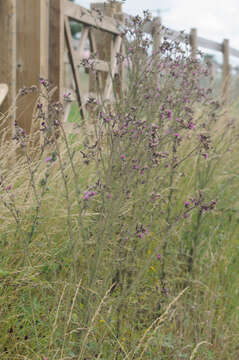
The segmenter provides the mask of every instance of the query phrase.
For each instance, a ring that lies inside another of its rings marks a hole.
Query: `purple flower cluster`
[[[96,192],[94,191],[85,191],[83,198],[83,199],[87,201],[91,198],[96,195]]]
[[[202,192],[203,191],[199,191],[199,194],[197,198],[196,197],[192,198],[189,199],[184,202],[184,207],[185,205],[186,210],[183,215],[184,218],[187,218],[190,211],[196,208],[198,208],[200,213],[206,212],[215,208],[217,202],[216,200],[212,200],[208,202],[205,201],[205,198]]]
[[[143,238],[146,233],[148,233],[148,229],[143,226],[144,225],[138,225],[137,223],[136,228],[136,230],[135,235],[139,237],[141,239]]]

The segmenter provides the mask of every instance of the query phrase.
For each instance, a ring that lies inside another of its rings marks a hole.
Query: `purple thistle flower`
[[[87,190],[84,194],[83,200],[84,199],[85,200],[89,200],[90,196],[90,192],[88,191]]]
[[[11,185],[8,185],[6,189],[8,191],[10,191],[12,187]]]
[[[164,295],[167,295],[168,293],[168,288],[167,288],[163,286],[162,290],[161,290]]]
[[[49,162],[53,159],[51,157],[47,157],[45,160],[47,164]]]
[[[202,156],[206,159],[208,159],[208,153],[203,153]]]
[[[157,255],[157,259],[160,260],[161,258],[161,254],[159,252]]]
[[[40,83],[44,86],[48,85],[47,84],[47,81],[43,78],[40,78]]]
[[[125,161],[126,159],[126,157],[123,153],[120,158],[121,158],[121,160]]]
[[[37,106],[38,109],[42,109],[43,108],[43,104],[42,103],[38,103]]]
[[[172,119],[173,111],[172,110],[168,110],[167,113],[168,119],[172,120],[170,119]]]
[[[83,199],[86,200],[88,200],[92,197],[96,195],[96,192],[94,191],[85,191]]]
[[[188,208],[190,204],[190,201],[186,200],[184,204],[186,208]]]

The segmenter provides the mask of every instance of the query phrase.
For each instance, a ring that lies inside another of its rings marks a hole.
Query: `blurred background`
[[[222,42],[225,38],[230,40],[230,46],[239,49],[239,45],[238,22],[236,14],[239,12],[239,2],[236,0],[227,0],[226,2],[222,0],[203,0],[197,1],[193,0],[158,0],[125,0],[123,7],[125,12],[131,15],[142,14],[144,10],[149,10],[153,16],[160,16],[164,25],[175,30],[184,30],[188,33],[191,28],[197,28],[199,36],[215,41]],[[75,2],[84,7],[90,8],[90,0],[75,0]],[[216,52],[210,51],[210,54],[214,55],[216,61],[220,63],[222,62],[221,55]],[[231,57],[231,64],[234,66],[239,66],[239,59]],[[96,1],[100,3],[105,1]]]

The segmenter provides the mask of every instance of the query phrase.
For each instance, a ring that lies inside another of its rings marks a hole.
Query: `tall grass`
[[[142,33],[142,28],[148,16],[146,12],[144,20],[136,16],[133,26],[127,30],[126,58],[118,59],[129,63],[129,81],[127,93],[116,95],[114,105],[95,105],[90,117],[77,125],[74,136],[67,134],[61,121],[63,105],[51,104],[46,113],[44,106],[44,96],[50,96],[50,86],[46,80],[42,82],[32,132],[28,135],[15,123],[16,136],[10,141],[2,141],[0,155],[1,173],[0,212],[1,216],[0,233],[1,250],[0,283],[0,359],[82,359],[138,359],[237,359],[239,354],[238,342],[238,229],[239,225],[237,191],[238,181],[237,149],[238,128],[232,105],[228,108],[212,97],[210,89],[201,89],[201,79],[208,74],[201,62],[190,57],[187,44],[162,40],[159,50],[147,56],[152,44]],[[18,155],[18,162],[12,162],[16,151]]]

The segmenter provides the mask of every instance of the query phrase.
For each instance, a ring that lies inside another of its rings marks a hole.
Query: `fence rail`
[[[90,12],[89,10],[82,7],[81,6],[68,1],[69,0],[65,0],[65,7],[64,11],[65,15],[72,19],[80,22],[84,24],[92,26],[114,34],[119,35],[119,30],[117,24],[117,23],[114,19],[109,17],[105,15],[102,18],[99,12],[98,14],[95,10]]]
[[[215,50],[213,51],[223,52],[223,43],[221,43],[201,37],[197,37],[197,41],[198,47],[202,47],[209,50]],[[177,38],[179,38],[182,40],[186,40],[190,35],[191,34],[186,34],[176,30],[168,29],[169,30],[169,34],[167,36],[168,38],[173,40]],[[153,24],[150,20],[150,22],[146,23],[143,29],[145,33],[152,34],[153,28]],[[239,50],[238,50],[234,48],[230,48],[230,56],[234,56],[239,58]],[[131,16],[126,14],[127,19],[133,18]]]

